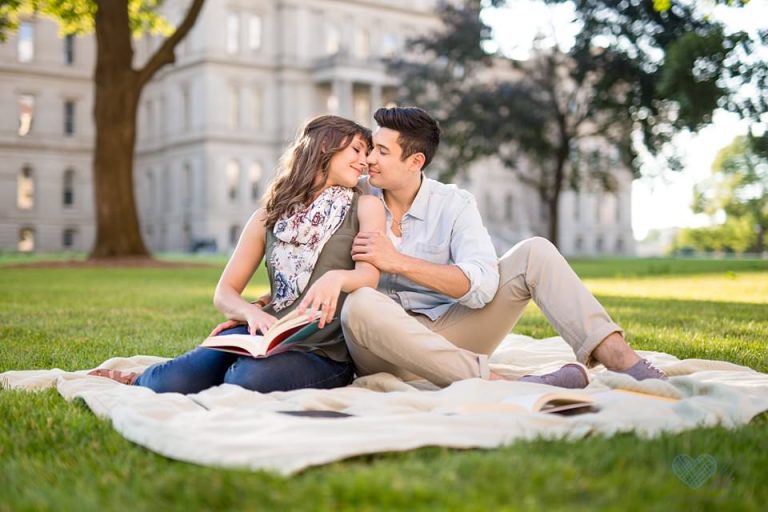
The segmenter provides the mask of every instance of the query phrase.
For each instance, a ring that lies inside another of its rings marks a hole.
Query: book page
[[[565,391],[513,394],[498,402],[486,403],[462,404],[454,411],[458,413],[515,412],[528,412],[559,413],[567,411],[579,411],[586,412],[590,411],[593,400],[589,393],[581,391]]]
[[[562,406],[570,404],[588,404],[593,402],[593,398],[589,394],[584,392],[563,390],[565,391],[548,392],[544,393],[531,393],[511,395],[504,399],[501,403],[506,404],[512,404],[532,412],[542,411],[551,407]]]
[[[265,338],[270,346],[272,341],[285,331],[302,326],[317,320],[321,313],[316,311],[314,318],[310,318],[308,314],[299,314],[297,309],[279,320],[265,333]]]
[[[233,335],[215,336],[207,338],[200,346],[210,348],[214,348],[244,355],[260,356],[266,354],[269,343],[264,336],[254,336],[242,334],[231,334]]]

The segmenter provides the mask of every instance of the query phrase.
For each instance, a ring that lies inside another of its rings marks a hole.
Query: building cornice
[[[93,148],[93,142],[83,142],[83,141],[72,143],[53,141],[49,139],[39,140],[20,140],[12,138],[6,138],[0,137],[0,150],[7,150],[22,153],[30,152],[60,154],[64,153],[69,154],[78,154],[92,156]]]
[[[10,75],[16,82],[20,77],[29,78],[37,78],[54,79],[58,81],[65,80],[80,82],[87,82],[90,88],[92,81],[92,73],[83,71],[63,68],[47,68],[35,66],[9,64],[7,63],[0,65],[0,78],[4,75]]]
[[[352,6],[357,6],[365,8],[372,8],[378,11],[384,11],[388,13],[411,16],[417,15],[432,20],[435,18],[434,11],[437,6],[437,1],[431,1],[427,2],[416,0],[407,1],[403,0],[398,1],[394,0],[358,0],[354,1],[346,0],[283,0],[278,3],[277,8],[294,7],[298,7],[322,10],[326,6],[332,6],[342,11],[346,11]],[[413,6],[420,3],[429,4],[419,8]]]
[[[245,135],[234,135],[204,133],[168,141],[160,145],[145,146],[137,146],[134,154],[138,157],[148,157],[155,156],[190,147],[198,148],[211,145],[242,146],[253,148],[255,144],[266,146],[271,149],[276,145],[284,143],[282,139],[272,137]]]

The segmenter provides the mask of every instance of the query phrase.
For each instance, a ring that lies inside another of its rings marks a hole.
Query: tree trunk
[[[97,51],[95,82],[94,118],[96,131],[93,167],[93,173],[96,213],[96,241],[89,258],[144,257],[150,256],[141,236],[135,203],[133,179],[133,162],[135,142],[137,105],[141,89],[137,74],[132,67],[133,53],[126,1],[114,0],[101,0],[98,4],[95,20]]]
[[[559,202],[565,175],[565,165],[567,160],[570,144],[570,139],[564,132],[564,122],[561,126],[561,141],[555,156],[555,163],[554,176],[551,193],[548,197],[548,208],[549,214],[548,223],[549,239],[559,250]]]
[[[148,257],[149,253],[144,244],[140,231],[134,194],[133,173],[133,165],[138,93],[130,83],[112,83],[96,92],[94,113],[97,132],[93,167],[97,225],[96,242],[90,257],[99,258],[130,256],[135,257]],[[115,82],[115,78],[110,78],[110,82]]]
[[[548,199],[548,238],[559,250],[559,223],[558,219],[559,215],[559,204],[560,190],[556,189]]]
[[[97,6],[95,17],[95,28],[97,47],[96,67],[94,75],[95,83],[94,119],[96,131],[93,172],[96,213],[96,241],[89,258],[150,257],[141,235],[134,198],[133,167],[138,102],[142,89],[160,68],[175,61],[174,49],[189,32],[200,13],[205,0],[193,0],[184,18],[177,28],[151,56],[141,69],[134,70],[131,26],[128,10],[128,0],[94,0]]]

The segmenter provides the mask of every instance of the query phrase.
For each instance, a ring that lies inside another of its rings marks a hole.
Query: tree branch
[[[179,42],[184,38],[194,25],[202,8],[205,0],[193,0],[192,4],[189,8],[183,21],[176,29],[172,35],[165,39],[163,43],[138,72],[139,86],[142,87],[151,79],[158,70],[167,64],[171,64],[175,62],[175,56],[174,51]]]

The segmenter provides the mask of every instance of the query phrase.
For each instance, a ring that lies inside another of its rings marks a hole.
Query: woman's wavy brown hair
[[[321,115],[308,121],[301,130],[297,139],[286,151],[280,160],[276,176],[264,196],[267,229],[272,229],[280,217],[308,204],[317,192],[322,189],[327,179],[331,159],[338,152],[346,148],[352,141],[355,135],[361,135],[370,149],[372,145],[371,131],[356,122],[335,115]],[[314,184],[319,171],[324,178]]]

